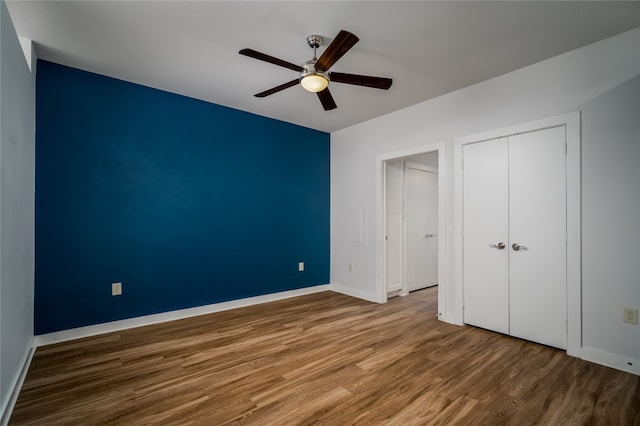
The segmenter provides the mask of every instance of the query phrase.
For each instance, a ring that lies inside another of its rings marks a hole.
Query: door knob
[[[507,246],[502,242],[501,242],[497,244],[489,244],[489,247],[492,248],[496,248],[500,250],[504,249]]]
[[[518,243],[514,243],[513,245],[512,243],[512,247],[514,251],[524,250],[528,250],[528,248],[526,246],[517,244]]]

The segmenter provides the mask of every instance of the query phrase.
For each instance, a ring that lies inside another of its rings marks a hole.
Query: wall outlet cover
[[[122,283],[120,282],[114,282],[116,283],[112,283],[112,296],[117,296],[122,294]]]
[[[299,262],[299,272],[305,271],[304,270],[304,262]]]
[[[623,317],[624,315],[623,321],[626,323],[634,324],[638,324],[638,309],[636,308],[631,308],[625,307],[623,313]]]

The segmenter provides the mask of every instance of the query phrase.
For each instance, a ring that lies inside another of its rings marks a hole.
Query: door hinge
[[[565,143],[565,155],[569,154],[568,153],[568,146],[566,142]]]
[[[462,228],[461,237],[463,240],[464,238],[464,228]]]

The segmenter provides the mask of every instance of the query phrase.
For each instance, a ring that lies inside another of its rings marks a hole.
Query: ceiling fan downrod
[[[313,61],[317,61],[316,53],[316,49],[323,43],[323,39],[321,36],[317,35],[309,35],[307,38],[307,42],[310,47],[313,48],[314,52],[313,57]]]

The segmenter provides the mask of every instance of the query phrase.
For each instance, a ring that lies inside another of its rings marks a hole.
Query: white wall
[[[590,358],[607,362],[607,354],[615,354],[624,360],[631,359],[640,364],[640,326],[622,322],[623,307],[640,307],[640,76],[629,81],[585,104],[582,108],[583,133],[582,138],[582,196],[583,322],[582,326],[583,345],[589,352]]]
[[[0,79],[0,246],[0,399],[3,421],[7,420],[4,415],[13,391],[33,345],[34,242],[34,210],[35,82],[34,75],[30,71],[4,1],[0,5],[1,24]]]
[[[332,133],[331,141],[331,284],[354,295],[366,295],[369,300],[376,300],[380,285],[377,264],[379,245],[376,239],[376,215],[377,157],[389,153],[446,141],[447,155],[447,286],[438,290],[447,292],[443,318],[452,317],[462,303],[462,295],[454,293],[453,240],[453,189],[452,144],[454,138],[518,124],[577,110],[586,104],[588,121],[598,114],[595,100],[592,108],[589,102],[602,95],[607,99],[607,93],[640,74],[640,28],[619,35],[510,73],[378,118]],[[345,236],[349,234],[348,205],[355,202],[367,206],[367,247],[351,246]],[[601,351],[612,356],[634,356],[625,346],[639,347],[635,325],[636,340],[625,344],[622,337],[612,336],[587,336],[596,340]],[[619,329],[622,312],[617,300],[607,300],[597,308],[611,314],[609,329]],[[583,191],[589,194],[594,183],[592,164],[583,161]],[[608,241],[594,236],[583,243],[583,252],[594,256],[602,250],[594,248]],[[602,143],[598,136],[582,145],[585,160],[598,155],[594,147]],[[628,232],[638,232],[638,221],[629,223],[609,222],[608,226],[615,226]],[[620,290],[638,286],[637,273],[635,284],[609,280],[609,285]],[[616,252],[602,252],[609,264],[620,264]],[[586,300],[599,298],[590,284],[584,288]],[[583,267],[584,282],[592,282],[595,277],[591,268]],[[349,263],[354,264],[352,274],[340,266]],[[622,144],[614,158],[620,155],[629,144]],[[600,317],[591,317],[584,322],[600,321]],[[585,315],[592,315],[589,307]],[[627,108],[624,104],[615,108]],[[604,191],[616,191],[608,187]]]

